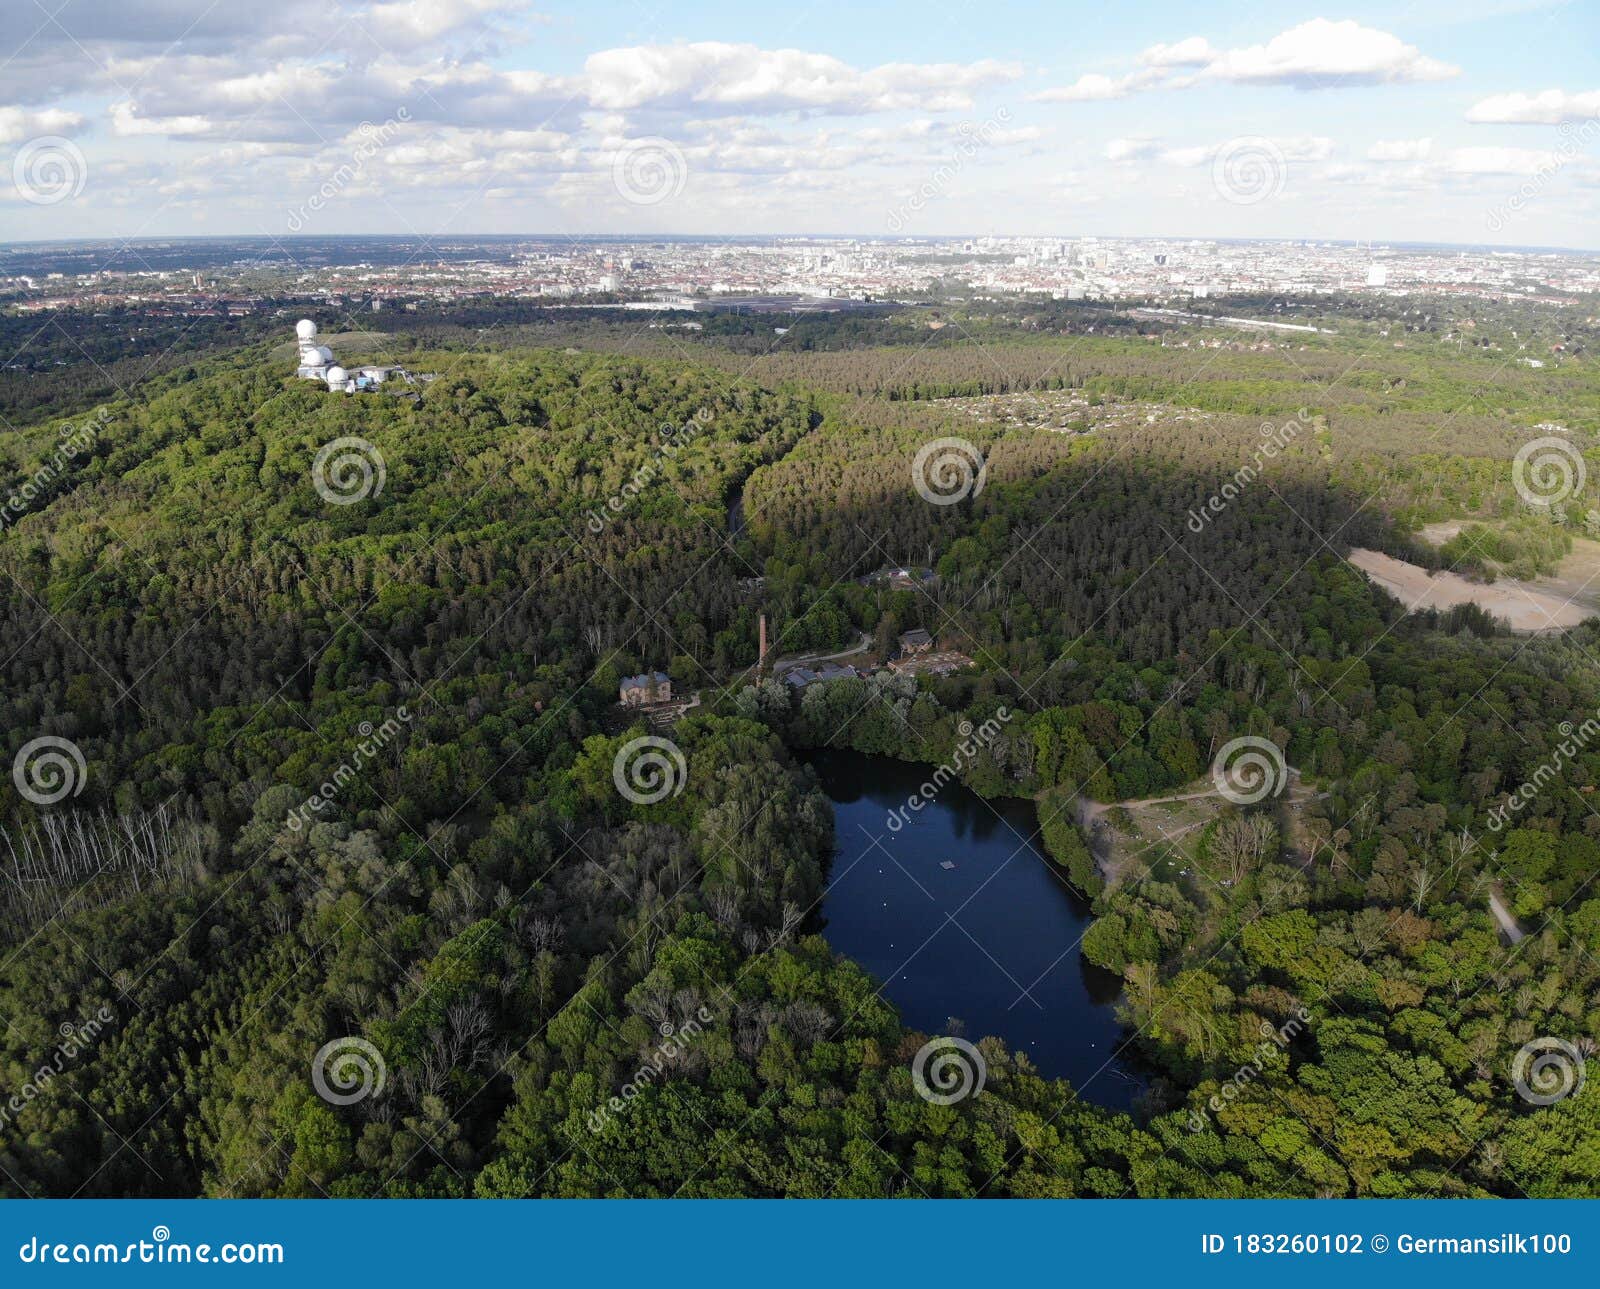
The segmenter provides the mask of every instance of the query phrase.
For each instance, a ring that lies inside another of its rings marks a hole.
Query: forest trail
[[[1492,885],[1489,890],[1488,898],[1491,911],[1513,945],[1525,938],[1525,933],[1505,903],[1498,885]]]

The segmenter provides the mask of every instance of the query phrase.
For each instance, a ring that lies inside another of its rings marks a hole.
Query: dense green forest
[[[1061,307],[978,317],[945,307],[805,324],[790,347],[745,319],[679,337],[522,319],[486,346],[428,318],[404,323],[405,365],[437,374],[420,399],[338,396],[288,375],[278,345],[225,341],[64,422],[49,390],[18,399],[3,458],[1,717],[15,773],[0,783],[1,1194],[118,1196],[1371,1196],[1600,1195],[1600,1079],[1544,1105],[1519,1095],[1511,1069],[1526,1044],[1557,1039],[1582,1062],[1600,1043],[1600,741],[1600,628],[1518,637],[1476,608],[1408,615],[1343,559],[1357,545],[1473,574],[1548,571],[1590,527],[1600,473],[1557,505],[1529,507],[1515,486],[1513,458],[1552,424],[1596,467],[1600,391],[1580,323],[1521,328],[1571,343],[1564,360],[1538,371],[1462,336],[1507,337],[1506,319],[1350,315],[1345,333],[1289,343],[1215,329],[1096,324]],[[961,771],[977,793],[1035,798],[1043,841],[1098,914],[1081,952],[1122,976],[1129,1041],[1160,1075],[1133,1116],[1095,1106],[988,1037],[983,1093],[950,1105],[919,1096],[910,1062],[925,1041],[817,931],[833,833],[829,807],[797,750],[830,743],[937,765],[1001,706],[1017,714]],[[1274,799],[1228,807],[1206,829],[1203,871],[1103,872],[1074,810],[1184,790],[1245,736],[1268,743],[1313,792],[1300,837]],[[791,690],[754,670],[761,614],[782,654],[842,648],[865,632],[880,656],[918,626],[978,664],[947,678],[881,674]],[[671,729],[682,791],[642,802],[621,791],[615,767],[647,727],[616,707],[621,678],[659,668],[703,701]],[[951,437],[982,453],[986,484],[951,505],[930,504],[911,483],[918,449]],[[974,399],[1062,399],[1069,427],[1025,425]],[[1508,944],[1489,907],[1493,891],[1526,935]],[[1418,540],[1425,522],[1466,525],[1440,549]],[[905,565],[933,571],[908,588],[872,575]]]

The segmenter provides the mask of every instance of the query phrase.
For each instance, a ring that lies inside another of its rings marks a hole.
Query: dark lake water
[[[824,750],[807,755],[835,809],[837,846],[822,910],[826,940],[874,974],[909,1026],[931,1034],[949,1033],[948,1018],[963,1020],[968,1040],[997,1035],[1049,1076],[1066,1078],[1085,1100],[1126,1110],[1147,1083],[1131,1054],[1116,1054],[1129,1036],[1113,1014],[1122,982],[1081,958],[1077,945],[1093,918],[1087,903],[1071,889],[1032,838],[1038,825],[1031,801],[981,799],[957,783],[948,784],[897,833],[887,827],[887,818],[928,778],[933,768],[846,751]]]

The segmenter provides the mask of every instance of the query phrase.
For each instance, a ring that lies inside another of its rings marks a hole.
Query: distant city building
[[[637,707],[670,701],[672,696],[670,678],[660,671],[628,677],[620,683],[619,700],[624,707]]]

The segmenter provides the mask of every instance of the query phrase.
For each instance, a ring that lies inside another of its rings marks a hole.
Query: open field
[[[1559,633],[1599,614],[1600,561],[1591,569],[1592,556],[1575,554],[1564,562],[1558,576],[1527,582],[1504,577],[1491,584],[1473,582],[1451,571],[1433,572],[1373,550],[1353,548],[1348,561],[1413,612],[1422,609],[1448,610],[1470,602],[1508,623],[1513,631],[1529,634]]]

